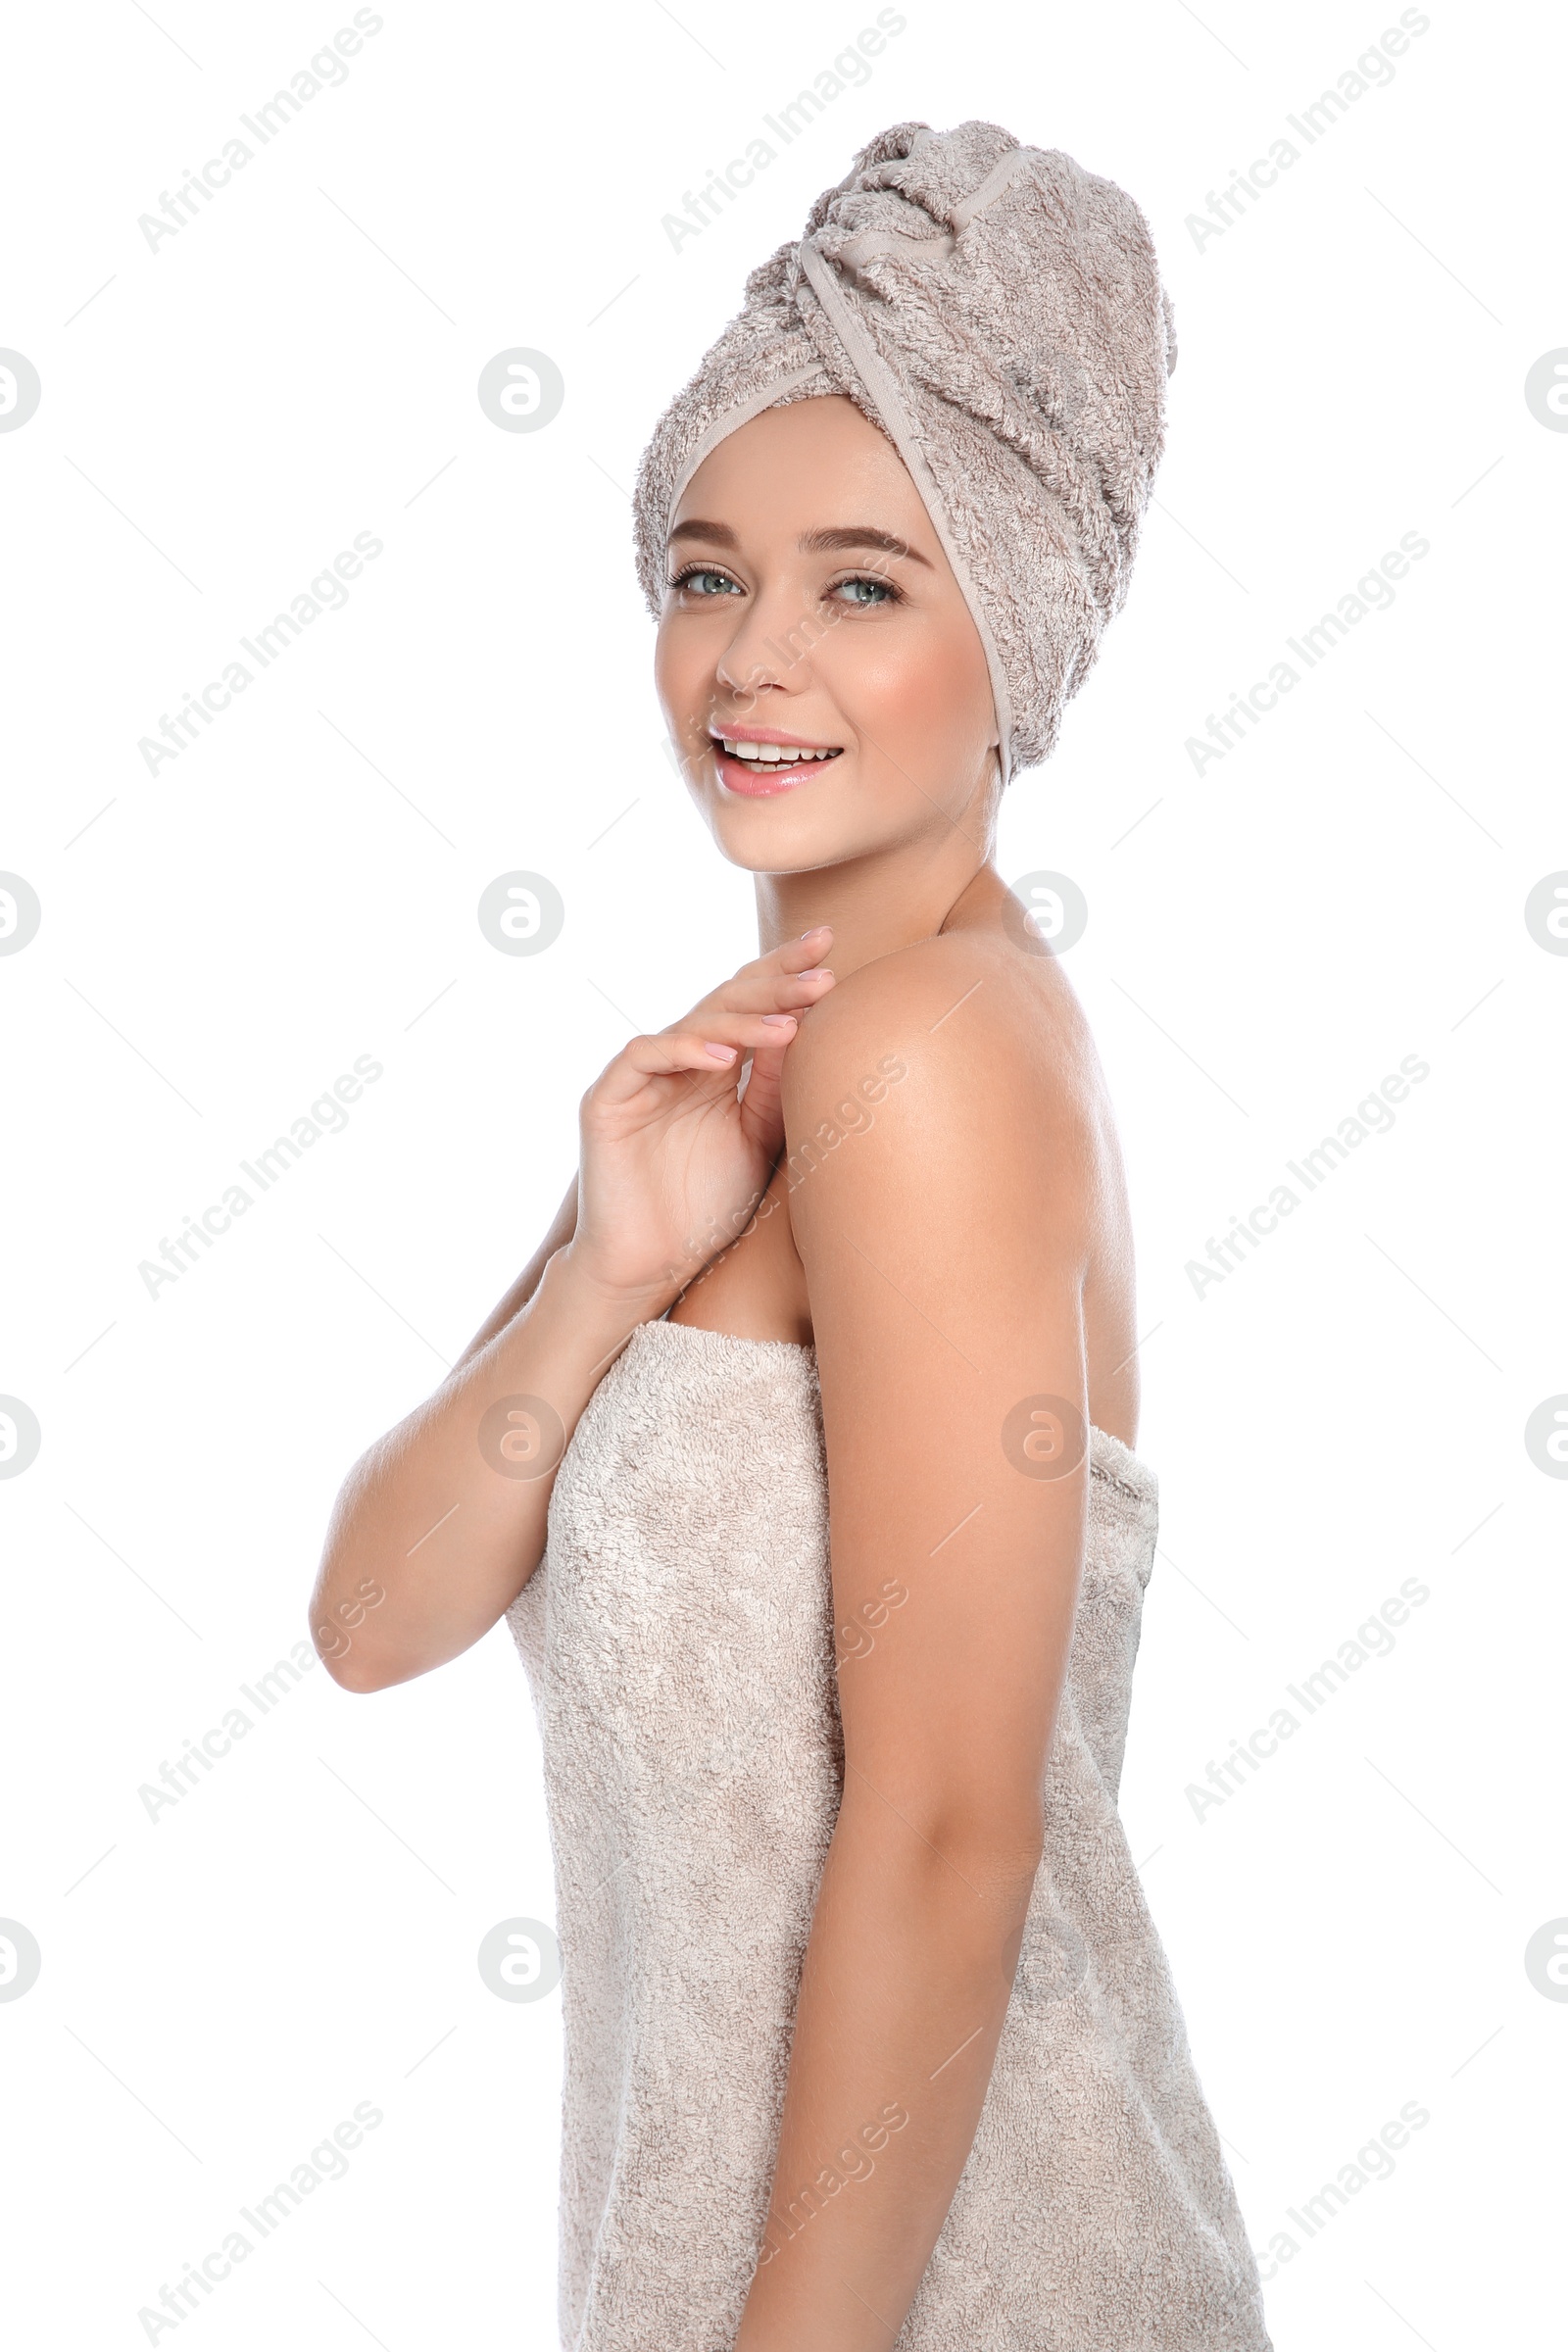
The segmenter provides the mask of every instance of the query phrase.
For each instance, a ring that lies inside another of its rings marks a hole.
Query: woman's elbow
[[[316,1653],[333,1681],[347,1690],[363,1692],[380,1689],[401,1678],[389,1665],[373,1613],[382,1609],[388,1596],[382,1580],[373,1574],[356,1577],[335,1559],[330,1546],[320,1568],[309,1610],[309,1633]]]
[[[999,1899],[1026,1905],[1044,1857],[1045,1838],[1043,1817],[1027,1810],[1012,1818],[1000,1813],[957,1820],[950,1826],[946,1850],[970,1883]]]
[[[390,1687],[401,1678],[389,1670],[385,1661],[379,1660],[361,1645],[355,1645],[334,1656],[318,1647],[318,1653],[331,1678],[343,1690],[357,1694],[368,1694]]]
[[[1029,1791],[1014,1798],[996,1791],[933,1791],[925,1803],[912,1796],[900,1801],[898,1821],[890,1821],[885,1807],[873,1814],[866,1828],[934,1874],[945,1889],[955,1880],[1001,1901],[1026,1904],[1046,1849],[1044,1804]]]

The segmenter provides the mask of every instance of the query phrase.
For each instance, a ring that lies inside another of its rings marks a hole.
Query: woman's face
[[[811,870],[942,832],[973,808],[965,830],[984,843],[999,773],[996,718],[984,653],[972,618],[913,481],[889,442],[846,397],[811,398],[763,413],[721,442],[695,473],[676,510],[665,561],[666,590],[655,656],[658,692],[683,771],[723,854],[738,866],[763,873]],[[768,749],[820,757],[768,758]]]

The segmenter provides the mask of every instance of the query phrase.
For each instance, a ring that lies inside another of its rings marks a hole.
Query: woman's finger
[[[782,1074],[785,1056],[781,1051],[765,1048],[755,1051],[739,1103],[742,1128],[751,1142],[771,1160],[775,1158],[785,1136],[782,1109]]]
[[[807,1009],[834,986],[834,974],[825,967],[814,967],[798,973],[784,972],[736,975],[718,985],[671,1026],[684,1027],[697,1025],[716,1009],[751,1012]]]
[[[716,1005],[709,1009],[700,1021],[689,1021],[673,1034],[686,1039],[698,1038],[706,1048],[723,1047],[747,1050],[787,1047],[799,1029],[799,1016],[792,1012],[765,1011],[759,1014]]]
[[[648,1077],[687,1072],[729,1073],[738,1078],[743,1051],[786,1047],[797,1031],[798,1023],[791,1015],[715,1013],[706,1025],[710,1034],[682,1029],[633,1037],[589,1091],[600,1107],[614,1107],[632,1097]]]
[[[775,1009],[807,1008],[832,988],[835,976],[818,961],[831,945],[831,931],[824,925],[803,939],[787,942],[768,954],[746,964],[712,990],[671,1027],[691,1028],[718,1008],[758,1012]]]

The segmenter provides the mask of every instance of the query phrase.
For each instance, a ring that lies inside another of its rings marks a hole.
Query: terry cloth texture
[[[891,438],[915,481],[973,614],[988,660],[1003,750],[1003,776],[1046,759],[1056,740],[1062,707],[1092,666],[1105,622],[1121,607],[1163,437],[1165,382],[1175,363],[1174,324],[1143,213],[1117,185],[1084,171],[1066,154],[1023,146],[994,123],[969,122],[940,135],[922,123],[898,123],[861,150],[846,178],[817,199],[801,241],[784,245],[747,280],[745,304],[660,421],[639,467],[633,514],[640,584],[654,613],[662,606],[666,537],[680,494],[710,450],[765,408],[811,396],[846,394]]]
[[[730,2352],[764,2230],[800,1968],[842,1788],[843,1743],[835,1691],[826,1485],[814,1350],[656,1321],[640,1326],[593,1395],[556,1478],[546,1556],[509,1612],[537,1708],[555,1856],[564,2032],[560,2322],[565,2352]],[[1154,1477],[1123,1445],[1094,1430],[1085,1573],[1047,1785],[1048,1834],[1001,2042],[973,2146],[895,2352],[1269,2352],[1255,2266],[1116,1809],[1134,1658],[1157,1526]]]

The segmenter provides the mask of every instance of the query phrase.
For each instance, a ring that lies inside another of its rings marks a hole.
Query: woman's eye
[[[857,577],[840,581],[831,593],[843,596],[850,604],[865,608],[892,601],[895,593],[888,582],[876,578]]]
[[[704,596],[719,593],[739,593],[734,582],[718,572],[700,567],[679,576],[672,585],[678,590],[693,591]]]

